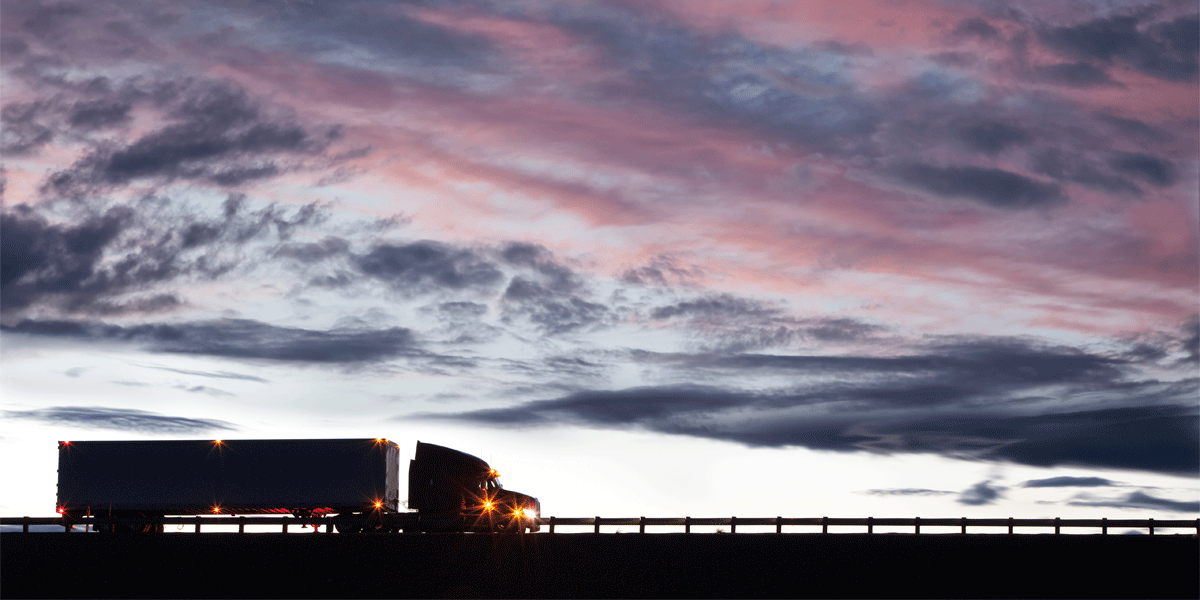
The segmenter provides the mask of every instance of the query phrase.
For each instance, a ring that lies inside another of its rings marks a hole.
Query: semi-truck
[[[67,521],[90,515],[99,532],[162,532],[162,517],[182,515],[288,515],[327,518],[338,532],[539,532],[541,503],[532,496],[504,489],[498,481],[499,473],[478,457],[442,446],[418,441],[410,465],[407,510],[402,510],[399,491],[399,445],[385,438],[359,439],[160,440],[136,441],[59,441],[57,511]]]

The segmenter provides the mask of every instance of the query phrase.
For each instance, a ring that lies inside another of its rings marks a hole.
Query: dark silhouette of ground
[[[84,535],[53,533],[7,533],[0,542],[0,592],[6,598],[39,597],[639,597],[1015,597],[1200,598],[1200,542],[1195,535],[1017,535],[811,534],[551,534],[521,535],[459,534],[170,534]]]

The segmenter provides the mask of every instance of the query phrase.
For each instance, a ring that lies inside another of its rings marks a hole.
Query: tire
[[[335,530],[339,533],[361,533],[363,530],[364,521],[352,517],[340,518],[335,517],[334,524]]]

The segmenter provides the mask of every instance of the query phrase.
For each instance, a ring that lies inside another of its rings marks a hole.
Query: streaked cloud
[[[1135,491],[1122,498],[1112,499],[1077,499],[1067,503],[1072,506],[1085,506],[1153,510],[1183,513],[1194,513],[1200,511],[1200,502],[1192,500],[1186,501],[1173,500],[1154,496],[1141,491]]]
[[[198,419],[165,415],[141,410],[104,407],[81,407],[62,406],[50,408],[21,411],[5,411],[6,418],[28,420],[82,428],[95,428],[164,435],[182,435],[193,434],[216,430],[225,430],[232,431],[238,428],[231,423],[213,419]]]

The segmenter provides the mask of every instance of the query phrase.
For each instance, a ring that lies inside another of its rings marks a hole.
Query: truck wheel
[[[346,518],[335,518],[334,523],[335,530],[339,533],[361,533],[363,530],[363,523],[360,519]]]
[[[335,524],[335,530],[339,533],[361,533],[362,529],[361,526],[356,526],[352,524],[346,523]]]

